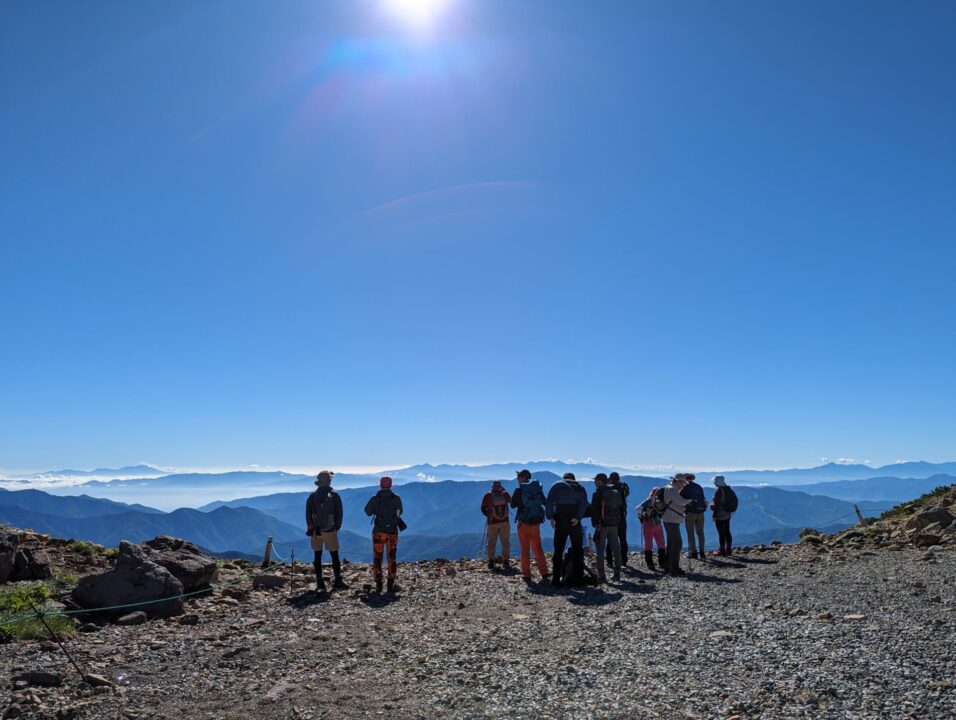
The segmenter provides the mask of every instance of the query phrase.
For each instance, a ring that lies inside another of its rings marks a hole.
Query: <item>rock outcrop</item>
[[[203,554],[196,545],[187,541],[169,536],[159,536],[151,540],[140,543],[150,561],[164,568],[182,583],[185,592],[193,592],[207,588],[217,579],[218,571],[216,560]]]
[[[142,547],[123,540],[120,544],[114,567],[106,572],[83,578],[71,594],[71,598],[79,607],[90,609],[132,604],[157,600],[168,597],[173,598],[167,601],[138,607],[151,618],[182,614],[183,600],[179,597],[184,591],[183,584],[168,570],[152,561]],[[130,609],[119,609],[110,614],[114,617],[127,614]]]
[[[0,531],[0,583],[8,581],[14,573],[15,559],[19,544],[19,537],[17,533],[9,531]]]

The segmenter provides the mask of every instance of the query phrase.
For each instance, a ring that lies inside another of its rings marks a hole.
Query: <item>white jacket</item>
[[[664,500],[667,505],[667,509],[663,514],[662,521],[665,523],[682,523],[684,519],[684,509],[692,500],[680,496],[680,491],[671,483],[664,487]]]

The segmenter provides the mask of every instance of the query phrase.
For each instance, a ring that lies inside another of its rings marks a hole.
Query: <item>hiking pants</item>
[[[605,578],[605,548],[609,547],[613,556],[613,566],[615,575],[619,575],[621,568],[622,559],[621,552],[621,546],[619,540],[619,530],[618,526],[603,526],[598,529],[596,553],[597,570],[599,578]]]
[[[531,577],[531,554],[533,551],[538,571],[542,578],[548,576],[548,567],[541,541],[539,524],[532,524],[519,522],[517,526],[517,532],[520,548],[520,555],[521,573],[526,579]]]
[[[682,548],[681,523],[664,523],[667,539],[667,554],[668,570],[672,572],[680,569],[680,556]]]
[[[698,543],[700,552],[703,553],[705,548],[704,533],[704,517],[703,513],[695,513],[687,512],[685,515],[685,524],[688,540],[688,547],[691,554],[695,553],[698,549]],[[695,544],[695,533],[697,542]]]
[[[654,548],[654,542],[656,541],[658,551],[665,548],[664,534],[664,529],[662,525],[648,521],[649,522],[642,522],[642,527],[644,543],[644,552],[652,552]]]
[[[389,581],[394,581],[397,574],[397,555],[398,533],[375,532],[372,536],[373,544],[373,561],[372,572],[377,584],[381,583],[382,579],[382,567],[383,553],[387,551],[388,575]]]
[[[616,543],[619,547],[622,563],[626,562],[628,549],[626,537],[627,535],[627,523],[626,519],[622,519],[617,527],[618,541],[614,542],[609,541],[606,545],[605,556],[607,563],[611,563],[613,560],[612,550]]]
[[[732,537],[730,527],[730,518],[722,520],[715,520],[719,538],[719,544],[720,550],[730,550],[732,547]]]
[[[576,564],[574,579],[579,580],[582,572],[581,565],[583,561],[583,532],[580,520],[576,525],[571,524],[571,516],[555,518],[556,524],[554,538],[554,549],[552,582],[560,583],[564,556],[565,545],[569,538],[571,546],[571,561]]]
[[[489,524],[487,527],[487,554],[489,562],[495,559],[496,546],[500,537],[502,551],[501,555],[504,562],[508,562],[510,555],[510,522],[506,521]]]

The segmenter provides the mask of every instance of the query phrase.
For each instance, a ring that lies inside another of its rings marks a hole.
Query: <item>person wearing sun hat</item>
[[[666,533],[667,565],[666,572],[676,575],[683,575],[684,571],[680,569],[680,557],[682,546],[681,526],[684,520],[685,508],[691,501],[681,496],[681,491],[686,485],[686,475],[682,472],[671,477],[671,482],[663,488],[663,505],[662,519]]]
[[[315,481],[317,488],[308,498],[306,504],[306,516],[307,534],[310,538],[314,557],[313,565],[315,570],[317,594],[326,592],[322,566],[322,552],[327,547],[331,558],[334,579],[333,587],[337,589],[348,589],[342,577],[339,549],[338,532],[341,528],[343,517],[343,508],[341,498],[331,487],[334,471],[324,470],[317,474]]]
[[[383,555],[387,555],[387,590],[391,593],[398,589],[395,583],[397,574],[397,554],[398,532],[406,527],[401,517],[403,510],[401,498],[392,491],[392,477],[382,476],[379,483],[380,490],[368,500],[364,510],[366,515],[374,517],[372,538],[373,546],[373,561],[372,570],[377,592],[382,593],[382,569]]]

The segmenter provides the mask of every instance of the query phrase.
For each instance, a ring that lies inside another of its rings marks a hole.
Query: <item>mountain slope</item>
[[[160,511],[143,505],[131,505],[86,495],[72,496],[57,496],[38,490],[28,490],[10,491],[0,488],[0,507],[14,507],[64,517],[83,518],[118,514],[132,510],[145,513],[160,513]]]
[[[803,492],[856,502],[861,501],[886,501],[901,502],[911,500],[942,485],[950,485],[956,481],[956,477],[948,475],[939,474],[924,478],[875,477],[857,480],[848,480],[792,486],[782,485],[778,487],[784,490],[793,490],[798,489]]]

